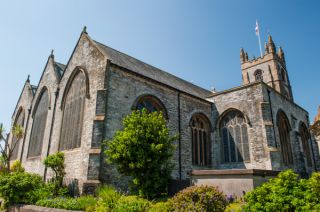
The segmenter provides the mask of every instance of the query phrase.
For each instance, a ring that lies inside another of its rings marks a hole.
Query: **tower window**
[[[262,72],[259,68],[258,70],[256,70],[254,74],[255,78],[255,81],[262,81],[263,79]]]

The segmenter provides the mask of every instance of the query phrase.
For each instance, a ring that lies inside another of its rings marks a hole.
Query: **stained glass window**
[[[299,131],[302,143],[303,151],[304,154],[306,159],[307,164],[310,168],[312,165],[311,154],[310,147],[310,143],[309,145],[310,139],[310,135],[308,130],[305,124],[304,123],[300,125],[300,127]]]
[[[13,147],[13,151],[12,151],[10,160],[16,160],[18,157],[18,153],[20,146],[21,140],[23,139],[19,139],[15,136],[13,136],[12,139],[11,146],[11,150]],[[14,123],[14,125],[18,125],[22,127],[24,127],[24,120],[25,116],[24,111],[22,108],[20,108],[18,114]]]
[[[208,120],[204,115],[200,114],[197,114],[192,117],[191,122],[192,144],[192,161],[193,165],[202,166],[210,165],[211,163],[210,144],[210,125]]]
[[[28,157],[30,157],[39,156],[41,153],[44,135],[46,127],[47,116],[49,105],[48,91],[46,90],[41,94],[39,102],[35,109],[37,111],[34,113],[32,130],[30,140],[28,152]]]
[[[293,162],[292,150],[291,146],[290,135],[290,127],[289,122],[284,112],[280,111],[277,116],[277,123],[280,140],[280,144],[282,156],[283,161],[284,165],[291,165]]]
[[[136,103],[136,105],[135,109],[140,110],[141,110],[144,108],[149,112],[153,112],[157,111],[159,112],[161,111],[164,117],[167,118],[167,116],[165,108],[161,102],[155,97],[151,95],[143,95],[145,96],[141,96]]]
[[[59,150],[66,150],[80,147],[81,143],[81,137],[83,122],[84,110],[86,94],[86,79],[85,74],[80,70],[73,79],[72,83],[67,93],[64,104],[63,113],[60,141]]]
[[[248,138],[247,128],[247,124],[246,120],[241,112],[237,111],[229,111],[222,119],[220,128],[222,144],[222,160],[227,163],[232,162],[237,162],[250,161],[250,156]]]

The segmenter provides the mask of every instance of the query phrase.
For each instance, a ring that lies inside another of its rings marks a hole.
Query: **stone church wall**
[[[181,179],[184,180],[189,179],[189,175],[192,168],[191,165],[191,133],[189,127],[189,122],[193,114],[198,112],[202,112],[210,119],[211,103],[204,100],[195,98],[183,93],[177,94],[180,92],[168,86],[158,83],[155,81],[135,74],[128,70],[125,70],[119,67],[112,66],[107,75],[107,106],[105,126],[106,138],[108,141],[112,138],[117,130],[122,129],[122,119],[127,115],[131,113],[134,102],[139,96],[147,94],[157,97],[164,105],[168,114],[168,125],[171,135],[177,135],[179,132],[179,124],[178,113],[179,115],[178,100],[180,95],[180,112],[181,116],[180,120],[181,132],[181,159],[182,163],[181,170]],[[120,177],[114,167],[105,163],[105,157],[103,157],[103,166],[100,174],[103,181],[115,184],[123,188],[127,188],[127,182],[125,177]],[[173,157],[173,160],[175,167],[172,174],[173,179],[178,180],[180,179],[179,165],[179,153],[178,140],[175,144],[177,148]]]
[[[59,80],[55,74],[54,68],[54,64],[53,58],[49,57],[48,62],[46,66],[34,97],[32,103],[32,107],[31,114],[29,120],[28,126],[28,130],[26,133],[26,137],[22,160],[23,166],[25,167],[26,171],[36,173],[42,176],[44,175],[44,169],[43,161],[47,155],[49,138],[53,112],[54,106],[55,93],[58,86],[58,80]],[[48,89],[49,101],[49,107],[47,115],[46,125],[43,140],[41,155],[36,157],[28,157],[28,153],[31,134],[33,123],[33,115],[31,115],[35,113],[35,105],[42,91],[45,87]]]
[[[250,169],[267,169],[269,159],[266,150],[265,139],[265,135],[263,131],[263,127],[262,116],[260,110],[260,104],[264,101],[261,86],[261,84],[251,84],[248,86],[243,86],[221,92],[216,94],[210,98],[214,105],[212,113],[213,113],[213,122],[215,127],[213,148],[214,168],[217,169],[243,168]],[[229,164],[221,162],[221,153],[222,149],[221,144],[222,143],[220,134],[219,121],[227,110],[231,109],[235,109],[241,111],[247,119],[248,125],[248,137],[250,153],[250,163],[231,163]]]

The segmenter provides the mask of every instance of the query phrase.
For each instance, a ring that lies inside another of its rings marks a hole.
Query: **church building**
[[[171,194],[191,184],[204,184],[217,186],[226,194],[235,194],[239,196],[278,174],[281,170],[292,169],[303,176],[307,176],[320,169],[320,162],[318,146],[309,133],[309,121],[308,112],[298,105],[294,101],[284,54],[281,48],[277,49],[270,35],[263,56],[255,59],[249,59],[248,54],[241,48],[240,55],[242,74],[242,86],[218,92],[204,89],[93,40],[84,29],[66,65],[56,62],[53,53],[49,56],[37,86],[32,85],[28,76],[12,116],[12,125],[19,124],[24,128],[24,137],[19,140],[10,133],[9,142],[17,142],[11,160],[20,160],[27,171],[39,174],[47,180],[53,176],[52,172],[44,167],[43,161],[49,155],[61,150],[65,155],[65,184],[76,183],[81,193],[90,193],[100,184],[112,184],[121,189],[127,189],[128,177],[119,175],[115,167],[105,162],[105,156],[103,152],[102,141],[111,139],[118,130],[122,129],[122,119],[134,110],[144,108],[150,111],[162,111],[165,117],[171,134],[180,134],[179,138],[174,142],[177,147],[173,157],[174,168],[169,187]]]

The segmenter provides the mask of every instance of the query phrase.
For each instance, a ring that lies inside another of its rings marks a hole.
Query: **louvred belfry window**
[[[41,155],[43,141],[46,128],[47,115],[49,107],[49,102],[48,91],[44,90],[40,97],[40,99],[38,105],[36,106],[36,110],[34,114],[32,130],[30,140],[28,151],[28,157],[33,157]]]
[[[222,157],[223,155],[222,161],[226,163],[250,161],[249,145],[248,140],[248,133],[247,131],[248,125],[242,113],[238,111],[230,111],[225,115],[221,121],[220,129],[220,133],[222,141]]]
[[[59,150],[67,150],[76,148],[80,147],[81,143],[81,138],[83,122],[84,110],[86,94],[86,79],[85,74],[81,71],[79,71],[73,79],[72,83],[67,93],[64,104],[60,140]]]
[[[282,156],[282,160],[285,166],[293,164],[293,158],[291,145],[290,138],[290,127],[289,122],[284,112],[280,111],[277,116],[277,122],[279,135],[280,139],[280,143]]]
[[[204,115],[200,114],[197,114],[192,117],[190,125],[191,129],[192,141],[192,163],[193,165],[202,166],[206,166],[211,164],[211,160],[210,147],[211,149],[210,140],[210,125],[208,120]]]
[[[11,150],[13,147],[13,150],[11,154],[10,160],[16,160],[18,157],[18,152],[20,147],[21,139],[22,141],[21,137],[19,140],[16,136],[13,136],[12,139],[11,146]],[[18,125],[19,126],[24,127],[24,117],[25,119],[24,111],[21,107],[18,113],[18,114],[18,115],[15,122],[14,121],[14,125]]]

